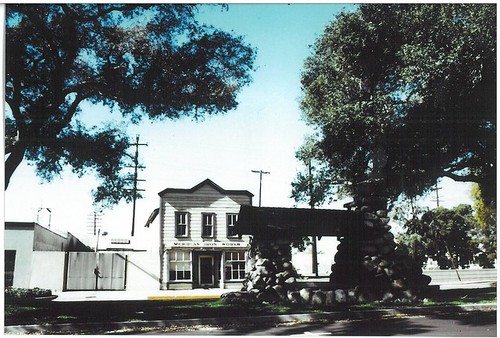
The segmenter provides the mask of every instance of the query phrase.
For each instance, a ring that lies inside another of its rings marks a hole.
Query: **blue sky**
[[[140,135],[140,140],[149,146],[140,148],[140,160],[146,167],[139,176],[147,181],[139,183],[145,198],[137,201],[136,226],[136,238],[150,237],[152,230],[143,227],[151,211],[159,206],[159,192],[168,187],[190,188],[208,177],[223,188],[248,190],[254,194],[254,205],[258,204],[259,176],[250,170],[263,170],[271,172],[263,177],[262,206],[292,207],[295,203],[290,197],[291,184],[297,170],[301,169],[294,156],[304,137],[313,131],[302,121],[298,103],[300,98],[300,73],[305,59],[311,52],[310,47],[339,11],[353,9],[352,5],[330,4],[231,4],[227,11],[214,6],[202,6],[199,15],[201,21],[245,37],[246,42],[257,48],[256,70],[253,74],[253,82],[240,93],[238,108],[223,115],[208,117],[203,122],[194,122],[188,119],[152,123],[145,121],[137,126],[121,121],[121,116],[105,107],[84,106],[81,119],[98,124],[109,120],[122,125],[130,136]],[[5,194],[5,219],[9,221],[37,221],[46,226],[49,214],[45,211],[38,213],[38,208],[51,208],[51,228],[71,232],[84,240],[93,241],[86,235],[89,215],[94,212],[90,193],[95,184],[92,176],[80,178],[68,171],[50,184],[41,184],[32,168],[23,163],[16,171]],[[111,210],[105,210],[100,226],[114,238],[129,236],[131,229],[132,205],[121,203]],[[443,197],[442,206],[450,206],[469,201],[468,185],[451,186],[445,181],[440,192]],[[340,201],[329,207],[340,208],[344,202]]]

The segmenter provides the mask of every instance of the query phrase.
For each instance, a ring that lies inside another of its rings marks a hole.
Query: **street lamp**
[[[94,272],[95,276],[95,290],[98,290],[98,280],[101,276],[102,277],[99,270],[99,254],[98,252],[99,238],[101,234],[101,229],[98,229],[96,241],[95,251],[96,255],[96,264]],[[103,231],[102,236],[106,236],[108,233]]]
[[[101,234],[101,229],[98,229],[96,242],[95,251],[97,254],[98,250],[99,238]],[[106,236],[108,233],[103,231],[102,236]]]

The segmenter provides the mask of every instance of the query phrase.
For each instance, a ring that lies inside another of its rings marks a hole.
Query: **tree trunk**
[[[5,190],[7,190],[11,177],[17,168],[24,158],[25,153],[27,148],[24,142],[17,142],[13,147],[11,152],[9,156],[5,162]]]

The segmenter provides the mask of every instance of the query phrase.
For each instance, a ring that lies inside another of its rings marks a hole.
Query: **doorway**
[[[214,257],[206,255],[200,255],[198,259],[199,273],[199,285],[202,287],[210,287],[214,286]]]

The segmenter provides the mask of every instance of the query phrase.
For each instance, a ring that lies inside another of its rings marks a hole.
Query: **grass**
[[[99,322],[152,320],[222,317],[247,317],[325,311],[339,311],[351,309],[376,309],[400,306],[412,306],[407,304],[388,304],[374,303],[346,306],[327,307],[320,309],[296,305],[262,304],[228,305],[219,300],[189,301],[185,300],[165,301],[120,301],[98,302],[48,302],[36,303],[31,306],[23,305],[6,304],[4,309],[5,325],[46,324],[80,322]],[[496,303],[496,288],[486,289],[454,290],[436,291],[430,295],[419,305],[424,306],[447,305],[453,306],[476,303]]]

